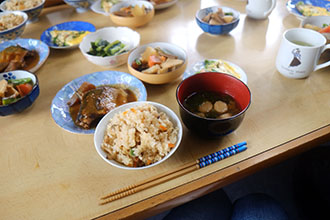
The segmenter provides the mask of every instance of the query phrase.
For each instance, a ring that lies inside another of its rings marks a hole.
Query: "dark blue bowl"
[[[0,80],[4,79],[8,80],[11,79],[15,79],[26,78],[28,77],[32,79],[34,84],[31,92],[27,95],[15,102],[8,105],[2,106],[0,106],[0,116],[5,116],[18,113],[21,112],[27,108],[32,105],[32,104],[36,99],[39,95],[40,92],[38,80],[37,76],[27,71],[21,70],[16,70],[10,72],[0,73]]]
[[[240,13],[234,9],[228,7],[222,6],[223,7],[217,6],[212,6],[214,7],[210,7],[199,10],[196,14],[196,21],[200,28],[205,32],[216,35],[220,35],[227,34],[235,28],[236,28],[239,22],[240,18]],[[231,23],[224,24],[220,25],[211,25],[201,20],[208,14],[211,13],[218,11],[218,8],[222,8],[225,13],[233,13],[234,19]]]

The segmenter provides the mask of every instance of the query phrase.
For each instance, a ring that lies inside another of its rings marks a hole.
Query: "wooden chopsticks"
[[[152,177],[132,185],[122,188],[102,197],[101,198],[101,202],[98,204],[103,205],[113,201],[130,195],[152,187],[160,184],[170,180],[194,171],[224,159],[230,156],[234,155],[247,149],[246,142],[242,142],[237,144],[200,158],[197,160],[190,163],[185,164],[173,170],[168,171]]]

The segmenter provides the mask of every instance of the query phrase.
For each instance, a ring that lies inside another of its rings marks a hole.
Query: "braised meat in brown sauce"
[[[0,72],[5,72],[22,69],[24,70],[28,70],[33,67],[38,63],[39,59],[39,55],[37,51],[33,50],[28,50],[18,45],[17,46],[13,46],[7,47],[7,48],[0,52]]]
[[[137,101],[135,94],[129,89],[122,88],[120,85],[104,85],[96,87],[92,84],[84,82],[68,102],[71,117],[76,125],[85,129],[89,129],[95,126],[101,118],[111,110],[120,105],[124,104],[128,102]]]

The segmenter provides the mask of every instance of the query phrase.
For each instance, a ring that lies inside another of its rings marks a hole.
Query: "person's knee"
[[[235,200],[232,217],[232,220],[255,220],[259,219],[276,220],[287,220],[288,217],[286,212],[276,200],[266,194],[256,193],[254,194],[250,194],[239,199],[236,202]]]

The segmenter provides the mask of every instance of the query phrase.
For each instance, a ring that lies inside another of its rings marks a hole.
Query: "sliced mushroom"
[[[206,113],[211,111],[213,107],[213,105],[210,101],[207,101],[203,102],[203,103],[199,105],[198,110],[199,112]]]
[[[228,111],[228,107],[226,103],[224,102],[219,100],[220,101],[216,101],[214,104],[214,110],[218,112],[219,113],[226,113],[224,112]]]
[[[221,114],[219,117],[218,115],[218,119],[224,119],[232,117],[232,114],[230,113],[226,113],[225,114]]]

